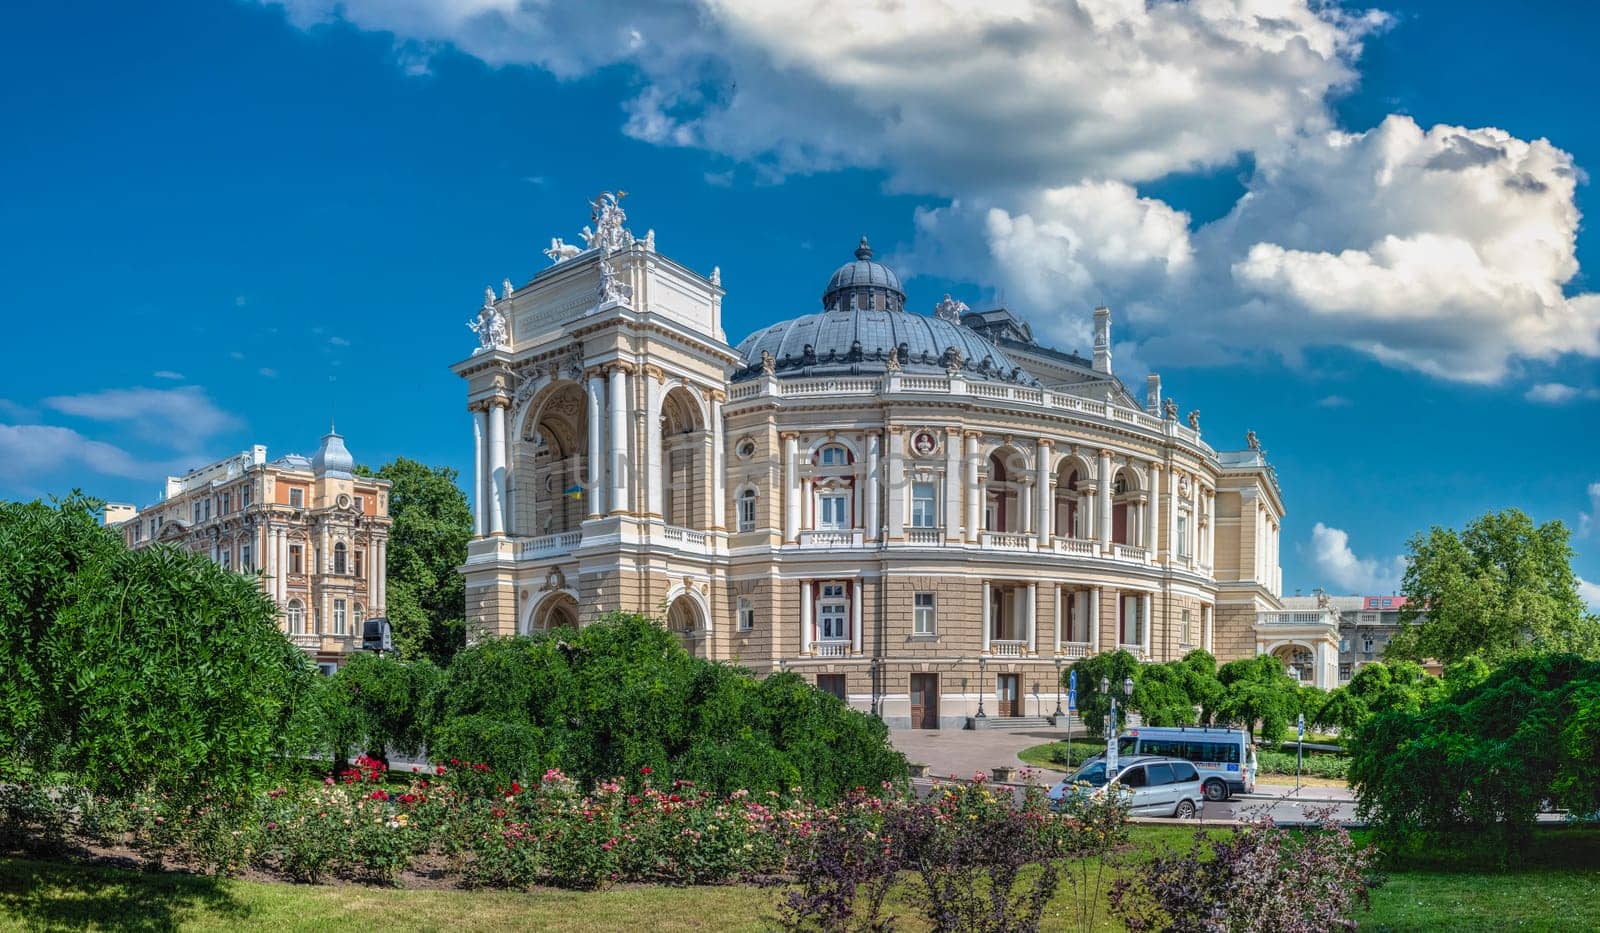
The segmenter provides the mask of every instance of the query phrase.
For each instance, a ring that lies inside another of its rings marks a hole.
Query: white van
[[[1221,801],[1236,793],[1254,793],[1257,771],[1256,752],[1248,732],[1242,730],[1204,727],[1140,727],[1124,731],[1118,742],[1119,759],[1137,755],[1153,755],[1184,759],[1194,764],[1199,771],[1206,800]]]

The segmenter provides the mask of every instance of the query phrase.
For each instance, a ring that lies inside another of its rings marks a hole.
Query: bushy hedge
[[[1401,709],[1377,715],[1361,729],[1349,773],[1362,814],[1395,849],[1425,844],[1434,836],[1466,829],[1508,852],[1527,842],[1538,812],[1547,805],[1563,806],[1583,815],[1600,809],[1600,663],[1571,655],[1543,655],[1513,660],[1480,682],[1413,712]]]
[[[553,767],[589,785],[613,775],[638,775],[646,767],[664,779],[684,779],[720,792],[802,789],[812,799],[831,801],[854,787],[904,779],[905,759],[890,746],[883,721],[853,710],[790,673],[758,679],[743,669],[691,657],[662,625],[646,617],[619,613],[582,629],[489,641],[459,653],[446,671],[434,704],[430,758],[482,761],[501,772],[531,779]]]
[[[1300,774],[1331,779],[1345,779],[1349,773],[1351,759],[1344,755],[1316,754],[1305,754],[1300,763]],[[1260,774],[1292,775],[1296,773],[1296,755],[1291,752],[1269,751],[1258,751],[1258,769]]]

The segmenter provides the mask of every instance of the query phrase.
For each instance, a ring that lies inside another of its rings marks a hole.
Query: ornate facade
[[[1121,647],[1154,662],[1206,647],[1224,660],[1256,653],[1259,632],[1281,608],[1277,545],[1283,506],[1276,477],[1252,436],[1246,450],[1219,453],[1201,438],[1198,411],[1183,422],[1152,376],[1142,405],[1112,373],[1109,310],[1096,310],[1093,359],[1048,349],[1009,311],[974,312],[947,297],[930,316],[908,311],[899,278],[862,243],[826,284],[818,312],[770,325],[732,347],[723,336],[720,273],[702,276],[656,252],[654,238],[629,235],[615,198],[601,198],[585,250],[554,241],[548,267],[523,286],[491,294],[473,327],[482,346],[452,369],[466,381],[476,443],[476,532],[465,566],[469,624],[477,637],[584,624],[611,608],[659,614],[694,653],[766,672],[791,669],[898,727],[954,727],[974,716],[1043,716],[1057,708],[1057,671],[1076,657]]]
[[[136,512],[125,506],[107,506],[108,524],[114,521],[131,548],[169,541],[203,553],[225,568],[259,574],[262,588],[279,608],[280,624],[291,640],[325,666],[337,666],[346,653],[360,648],[363,619],[384,615],[389,514],[389,481],[353,475],[354,463],[339,434],[330,432],[312,458],[291,454],[268,462],[264,445],[168,480],[162,501]]]

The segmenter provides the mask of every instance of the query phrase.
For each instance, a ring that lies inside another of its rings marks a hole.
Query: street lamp
[[[1100,683],[1102,693],[1110,695],[1110,713],[1107,725],[1107,745],[1106,756],[1108,781],[1118,771],[1117,749],[1118,730],[1117,723],[1117,697],[1110,694],[1110,683],[1108,677],[1102,676]],[[1130,676],[1125,678],[1122,684],[1122,691],[1125,699],[1130,699],[1134,688],[1134,683]]]
[[[986,668],[986,659],[981,655],[978,660],[980,671],[979,705],[975,718],[980,720],[986,718],[984,710],[984,702],[986,678],[985,672]]]
[[[1058,721],[1064,714],[1062,707],[1061,676],[1061,659],[1058,655],[1054,660],[1056,676],[1057,698],[1057,704],[1054,715]]]

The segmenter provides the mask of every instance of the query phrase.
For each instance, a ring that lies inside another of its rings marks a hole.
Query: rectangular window
[[[914,621],[913,634],[920,635],[935,635],[935,593],[915,593],[914,598]]]
[[[303,508],[303,490],[296,488],[290,488],[288,493],[289,505],[294,508]]]
[[[240,569],[244,572],[251,572],[254,570],[252,548],[250,544],[243,544],[240,548]]]
[[[343,599],[335,599],[333,602],[333,634],[338,635],[342,635],[346,634],[346,623],[347,619],[346,608],[346,601]]]
[[[842,701],[846,701],[846,676],[842,674],[819,674],[817,678],[817,688],[823,692],[831,695]]]
[[[225,570],[229,569],[231,564],[231,551],[225,548],[219,551],[218,558],[220,566]]]
[[[149,535],[151,539],[155,539],[157,537],[159,526],[159,518],[152,518],[150,521],[150,528]]]
[[[231,504],[232,498],[231,493],[222,493],[219,514],[225,515],[231,513]]]
[[[357,495],[353,497],[354,507],[354,511],[358,513],[364,513],[364,496]]]
[[[737,510],[738,532],[749,532],[755,530],[756,520],[756,497],[753,491],[748,491],[738,497]]]
[[[251,505],[252,497],[252,487],[248,484],[240,488],[240,508],[247,508]]]
[[[1180,513],[1177,518],[1175,538],[1176,536],[1177,552],[1180,557],[1189,557],[1188,528],[1188,516]]]
[[[1194,635],[1192,625],[1191,609],[1183,609],[1181,613],[1182,633],[1181,644],[1186,647],[1194,644]]]
[[[1121,644],[1128,645],[1143,645],[1143,636],[1142,597],[1135,595],[1122,596],[1122,611]]]
[[[819,497],[818,528],[828,530],[843,530],[849,528],[849,496],[845,494],[827,494]]]
[[[848,623],[849,604],[844,583],[825,583],[819,587],[818,618],[818,640],[842,640],[848,637],[847,627]]]
[[[746,597],[740,597],[737,601],[737,627],[739,631],[749,632],[754,628],[755,610],[752,601]]]
[[[193,523],[197,524],[201,522],[203,518],[203,511],[201,502],[197,500],[193,504]]]
[[[359,602],[353,605],[352,614],[353,634],[361,634],[364,617],[364,611],[363,607]]]
[[[930,482],[914,482],[912,486],[912,496],[910,526],[916,528],[935,528],[937,521],[937,509],[936,486]]]
[[[303,546],[298,544],[293,544],[289,546],[289,573],[294,574],[300,574],[304,573],[303,566]]]
[[[204,502],[204,520],[209,521],[212,517],[212,510],[213,506],[211,498],[207,498]]]
[[[357,549],[354,553],[354,575],[359,578],[364,577],[364,551]]]

